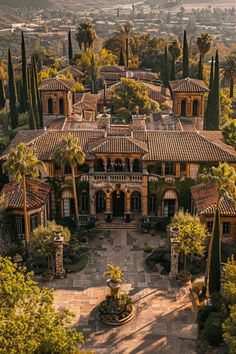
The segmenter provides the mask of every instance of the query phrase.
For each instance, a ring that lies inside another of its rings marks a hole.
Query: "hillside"
[[[7,6],[10,8],[20,8],[24,7],[43,8],[57,9],[76,10],[84,11],[86,10],[102,8],[107,7],[112,7],[129,3],[131,1],[119,0],[114,6],[114,2],[111,0],[7,0]],[[6,7],[6,0],[0,0],[0,7],[2,6]]]

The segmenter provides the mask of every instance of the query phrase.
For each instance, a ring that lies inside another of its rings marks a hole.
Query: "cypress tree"
[[[212,86],[212,92],[210,98],[210,102],[208,112],[207,121],[207,130],[211,130],[214,131],[219,130],[220,116],[220,75],[219,64],[219,60],[218,49],[216,52],[215,63],[214,78]]]
[[[209,116],[209,111],[211,103],[212,96],[212,92],[214,76],[214,58],[212,55],[211,68],[210,72],[209,89],[210,91],[208,95],[207,105],[204,116],[204,130],[209,130],[208,124]]]
[[[120,48],[119,62],[119,66],[125,66],[124,58],[124,54],[122,46]]]
[[[199,80],[203,80],[203,69],[202,58],[200,54],[200,56],[198,65],[198,69],[197,78]]]
[[[73,52],[72,41],[71,34],[71,30],[69,30],[68,35],[68,53],[69,63],[70,65],[73,59]]]
[[[0,110],[1,110],[5,107],[6,99],[5,89],[4,84],[4,80],[2,79],[0,79]]]
[[[32,102],[32,99],[30,91],[29,93],[29,108],[28,117],[29,121],[28,119],[29,128],[32,130],[38,129],[37,128],[36,119],[34,113]]]
[[[26,51],[25,47],[24,34],[22,30],[21,35],[22,35],[21,42],[21,47],[22,65],[22,83],[23,87],[22,96],[22,105],[21,109],[22,113],[27,111],[29,107],[28,102],[28,90],[27,71],[27,64]]]
[[[163,83],[166,87],[168,87],[170,78],[169,68],[169,64],[168,55],[167,46],[165,46],[165,52],[163,58],[163,65],[162,76],[161,74]]]
[[[94,55],[92,55],[91,62],[91,71],[92,87],[92,93],[96,94],[97,92],[97,72],[95,60]]]
[[[171,63],[171,68],[170,77],[171,81],[172,81],[176,80],[176,65],[175,60],[176,59],[172,58]]]
[[[129,41],[127,37],[125,42],[126,44],[126,67],[128,70],[129,66]]]
[[[37,128],[40,128],[40,123],[38,109],[37,95],[36,88],[35,78],[33,64],[33,59],[32,61],[30,75],[31,85],[30,89],[31,97],[31,104],[33,111],[36,123]]]
[[[37,97],[38,114],[39,118],[39,127],[42,128],[43,126],[43,108],[41,95],[39,89],[38,80],[37,71],[36,58],[34,54],[32,57],[32,68],[34,75],[35,81],[35,85]]]
[[[189,50],[187,36],[186,30],[184,31],[183,48],[183,78],[185,78],[189,77]]]
[[[18,127],[19,121],[18,111],[17,104],[17,98],[16,87],[14,71],[11,56],[11,52],[9,48],[8,53],[8,84],[9,96],[10,116],[10,120],[12,129],[14,129]]]
[[[209,276],[208,283],[208,287],[209,293],[210,295],[215,292],[219,292],[220,290],[221,282],[220,284],[221,270],[221,249],[220,222],[220,218],[219,211],[217,208],[215,214],[214,226],[212,234],[213,239],[212,242],[212,248],[210,258]]]

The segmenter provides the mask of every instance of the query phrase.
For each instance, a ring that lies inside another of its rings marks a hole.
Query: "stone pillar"
[[[180,163],[176,163],[175,166],[175,175],[178,177],[180,177]]]
[[[106,212],[111,212],[111,194],[109,190],[107,193],[106,191]]]
[[[126,212],[131,212],[131,194],[130,190],[126,192]]]
[[[175,278],[178,274],[178,269],[179,251],[178,252],[179,241],[177,240],[179,229],[177,228],[173,228],[171,231],[171,240],[170,238],[171,244],[171,269],[169,275],[170,278]]]
[[[57,231],[57,228],[54,232],[55,236],[54,240],[55,248],[55,269],[56,277],[62,279],[64,278],[66,274],[63,265],[63,249],[64,237],[61,236],[61,231],[59,228]]]
[[[147,175],[143,175],[142,193],[142,202],[141,200],[142,206],[142,216],[147,216],[148,214],[148,177]]]

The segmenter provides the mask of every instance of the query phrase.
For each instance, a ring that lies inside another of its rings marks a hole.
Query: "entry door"
[[[117,193],[116,191],[114,192],[113,193],[113,216],[123,216],[124,214],[124,193],[122,192]]]
[[[164,201],[164,205],[163,216],[166,217],[173,217],[175,213],[175,209],[176,201],[175,199],[165,199]]]

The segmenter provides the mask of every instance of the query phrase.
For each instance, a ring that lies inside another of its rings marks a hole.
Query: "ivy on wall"
[[[177,191],[179,198],[179,207],[184,209],[186,211],[190,209],[190,187],[196,185],[198,182],[195,180],[187,177],[175,178],[170,177],[170,178],[157,179],[159,180],[157,181],[150,181],[149,184],[149,195],[153,193],[156,197],[157,201],[157,207],[160,207],[162,202],[164,192],[168,189],[174,189]]]

